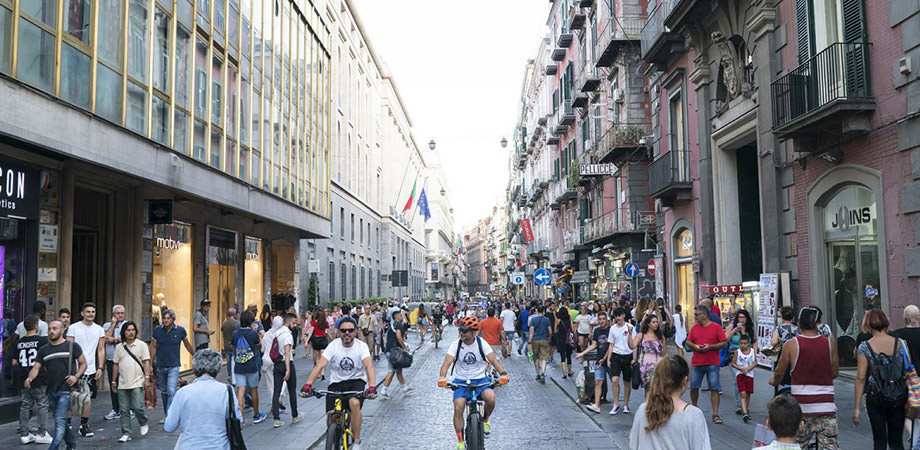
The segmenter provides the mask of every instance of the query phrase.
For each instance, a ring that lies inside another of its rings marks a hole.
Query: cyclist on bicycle
[[[328,366],[327,374],[331,379],[327,390],[340,392],[353,391],[364,391],[366,396],[372,397],[376,395],[376,383],[374,367],[368,346],[363,342],[356,339],[357,323],[351,316],[343,316],[338,323],[338,338],[329,343],[314,367],[301,391],[300,397],[307,397],[313,395],[313,388],[312,384],[324,369]],[[342,401],[347,401],[350,409],[350,428],[356,442],[352,445],[351,450],[360,450],[360,442],[362,418],[361,411],[363,400],[352,396],[342,397]],[[331,396],[326,396],[326,412],[332,411],[335,406],[335,398]]]
[[[476,395],[484,401],[483,431],[485,436],[489,436],[491,432],[489,419],[495,406],[495,395],[493,390],[487,386],[490,379],[488,372],[490,364],[500,373],[499,384],[503,385],[509,383],[509,376],[494,353],[490,345],[484,344],[479,336],[479,321],[476,316],[460,318],[457,323],[460,334],[460,339],[450,345],[441,368],[438,383],[438,387],[446,387],[448,371],[452,371],[454,378],[454,383],[479,384],[486,385],[475,389]],[[454,411],[453,423],[458,439],[457,450],[464,450],[466,446],[463,439],[464,413],[467,401],[471,397],[472,391],[467,388],[460,388],[455,390],[453,395]]]
[[[443,331],[443,324],[444,314],[440,305],[437,305],[434,312],[432,314],[432,324],[433,332],[438,335]]]

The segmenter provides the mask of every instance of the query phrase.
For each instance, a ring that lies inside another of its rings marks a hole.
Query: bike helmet
[[[472,330],[479,331],[479,320],[474,316],[468,316],[470,317],[465,317],[458,320],[457,325],[460,331],[465,331]]]

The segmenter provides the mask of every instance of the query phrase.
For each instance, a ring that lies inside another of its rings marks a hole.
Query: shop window
[[[52,92],[54,87],[54,59],[55,55],[53,34],[38,26],[23,17],[20,21],[18,64],[18,78],[25,82],[48,92]],[[34,4],[44,3],[35,0]],[[24,2],[28,4],[34,2]]]
[[[208,283],[206,297],[213,303],[209,313],[209,323],[213,324],[212,329],[218,328],[217,324],[222,323],[225,313],[230,306],[237,306],[236,276],[237,264],[237,233],[209,226],[208,230],[207,275]],[[216,344],[215,348],[223,348],[223,337],[220,332],[211,337],[212,344]]]
[[[145,89],[133,82],[129,82],[127,92],[127,128],[140,134],[146,135],[147,130],[146,117],[146,106],[147,94]]]
[[[696,303],[695,278],[693,270],[692,258],[694,253],[694,241],[693,232],[688,229],[683,229],[677,235],[673,244],[673,248],[675,271],[675,297],[677,304],[681,305],[682,311],[687,319],[687,326],[690,327],[694,323],[692,311]]]
[[[129,25],[128,36],[128,75],[143,83],[147,83],[147,67],[149,32],[147,24],[148,13],[146,1],[138,0],[132,0],[129,9],[129,16],[128,21]]]
[[[9,74],[11,68],[12,42],[12,11],[9,9],[0,5],[0,72],[7,74]]]
[[[153,304],[155,325],[161,322],[161,312],[168,308],[175,312],[177,324],[184,327],[191,334],[191,320],[194,314],[192,282],[193,278],[192,247],[192,226],[175,223],[168,225],[154,225],[155,246],[153,268]],[[190,368],[190,355],[184,351],[180,351],[182,367],[183,371]]]
[[[259,239],[250,237],[246,237],[246,248],[244,276],[244,286],[245,290],[244,299],[245,308],[251,305],[261,306],[263,302],[264,269],[263,262],[263,242]]]
[[[99,63],[97,67],[96,100],[96,114],[118,124],[122,124],[122,79],[121,75],[108,68],[105,64]]]
[[[91,65],[91,60],[87,55],[68,44],[64,43],[62,46],[60,96],[71,103],[86,109],[90,109],[90,89],[89,89],[91,77],[90,71]]]

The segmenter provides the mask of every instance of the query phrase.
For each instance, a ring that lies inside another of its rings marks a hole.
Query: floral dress
[[[654,374],[654,368],[658,361],[662,358],[663,348],[662,343],[658,340],[645,340],[644,338],[640,345],[640,356],[639,360],[641,379],[641,385],[645,390],[650,386],[651,380]]]

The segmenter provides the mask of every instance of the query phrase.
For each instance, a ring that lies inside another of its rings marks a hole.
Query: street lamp
[[[508,144],[508,140],[504,137],[503,137],[500,142],[502,148],[506,148]]]
[[[433,138],[429,141],[428,145],[429,149],[433,151],[436,147],[436,143]]]
[[[440,194],[442,197],[446,195],[446,191],[443,187],[440,191]]]

